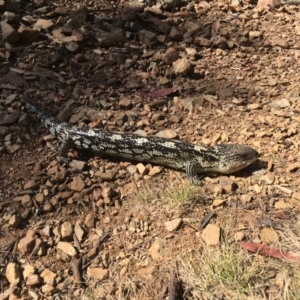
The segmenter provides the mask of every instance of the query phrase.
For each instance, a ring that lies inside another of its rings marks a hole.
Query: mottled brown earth
[[[256,2],[239,1],[115,2],[94,1],[93,2],[37,1],[8,2],[0,7],[2,14],[0,60],[0,191],[1,299],[113,299],[299,299],[299,265],[300,243],[299,230],[300,170],[299,137],[300,112],[299,65],[300,8],[296,5],[274,6],[267,10],[256,9]],[[173,138],[209,145],[220,143],[236,143],[249,145],[261,153],[260,160],[239,173],[228,176],[207,176],[200,187],[191,186],[184,173],[160,167],[75,151],[68,153],[73,162],[68,166],[59,164],[58,142],[17,99],[22,94],[59,120],[78,125]],[[250,256],[242,242],[271,245],[287,258],[264,257],[258,254]],[[292,254],[296,261],[291,263],[286,253]],[[171,293],[179,286],[176,297]]]

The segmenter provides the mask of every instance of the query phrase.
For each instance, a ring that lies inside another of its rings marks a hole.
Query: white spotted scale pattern
[[[255,150],[247,146],[238,144],[222,144],[214,146],[206,146],[152,136],[142,136],[135,134],[108,131],[99,129],[94,129],[72,126],[67,123],[60,123],[54,118],[48,115],[31,103],[22,97],[20,101],[29,107],[35,113],[38,118],[51,133],[62,142],[60,149],[61,162],[68,163],[67,153],[69,148],[73,148],[91,151],[97,153],[101,153],[136,161],[153,163],[180,170],[185,170],[192,183],[199,184],[200,182],[199,174],[207,172],[214,172],[228,174],[238,171],[246,167],[258,159],[259,153]]]

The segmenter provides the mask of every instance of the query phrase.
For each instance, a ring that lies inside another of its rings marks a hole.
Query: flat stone
[[[299,200],[300,202],[300,193],[299,192],[295,192],[292,194],[292,198],[296,200]]]
[[[93,192],[93,197],[95,201],[97,201],[102,198],[102,194],[100,193],[102,193],[101,189],[97,188],[98,189],[94,189]]]
[[[261,179],[265,184],[269,185],[273,184],[273,183],[275,180],[275,175],[273,173],[269,172],[268,173],[260,177],[260,181]]]
[[[181,121],[181,117],[180,117],[176,115],[172,115],[169,117],[169,121],[173,123],[179,123]]]
[[[28,294],[31,298],[33,300],[40,300],[41,299],[40,294],[38,294],[35,292],[31,290],[28,290]]]
[[[5,21],[10,24],[15,23],[16,23],[20,22],[20,18],[19,15],[13,12],[7,11],[5,11],[2,16],[3,21]],[[6,4],[2,1],[4,0],[1,0],[0,3],[0,10],[3,11],[4,11],[3,3],[4,4]]]
[[[45,295],[52,295],[58,292],[58,289],[49,284],[46,284],[42,286],[41,289],[42,293]]]
[[[162,13],[161,7],[160,5],[156,5],[152,6],[151,7],[147,5],[144,9],[144,12],[150,12],[152,14],[157,15],[161,15]]]
[[[19,88],[24,89],[28,87],[28,83],[26,81],[22,76],[17,73],[13,71],[9,71],[2,76],[2,78],[0,75],[0,82],[3,84],[10,84]],[[3,116],[0,116],[0,125],[4,125],[1,123],[2,117]],[[16,114],[14,117],[18,118],[18,116]]]
[[[195,48],[191,48],[187,47],[188,48],[185,48],[186,53],[187,51],[188,56],[189,56],[194,59],[195,58],[197,54],[197,50]]]
[[[182,219],[181,218],[177,218],[179,219],[175,219],[170,221],[165,222],[165,226],[166,230],[168,230],[170,232],[175,231],[179,228],[182,223]]]
[[[149,252],[153,260],[162,260],[166,253],[166,243],[164,239],[160,238],[156,238],[156,239],[153,243],[149,249]]]
[[[128,226],[128,230],[133,233],[136,231],[136,222],[135,221],[131,221]]]
[[[71,118],[73,109],[77,107],[77,105],[75,101],[71,99],[64,103],[63,107],[59,112],[56,117],[60,122],[69,122],[70,118]]]
[[[48,225],[47,225],[42,229],[43,235],[44,233],[47,237],[48,236],[52,235],[52,228]]]
[[[160,167],[156,166],[152,168],[151,168],[148,175],[150,176],[154,176],[160,173],[161,173],[162,169]]]
[[[22,270],[23,278],[26,279],[30,273],[33,274],[35,273],[35,270],[33,266],[28,264],[24,265],[26,266],[22,266]]]
[[[60,183],[64,182],[66,178],[68,173],[67,172],[66,168],[62,167],[59,167],[59,169],[56,169],[56,168],[54,176],[52,177],[52,181],[56,183]],[[82,185],[86,186],[85,185],[80,179],[77,179],[77,177],[75,177],[73,182],[70,183],[71,186],[75,189],[83,189],[82,186]],[[78,177],[80,177],[79,175]]]
[[[120,113],[116,113],[114,117],[115,117],[115,121],[117,124],[117,125],[121,127],[127,120],[128,119],[126,114],[123,112],[118,112]]]
[[[132,183],[128,183],[123,186],[124,187],[119,187],[119,190],[122,196],[127,196],[133,194],[136,190],[137,192],[137,186],[135,182],[130,182]]]
[[[174,139],[179,135],[176,133],[177,132],[171,129],[167,129],[165,130],[160,131],[155,135],[158,137],[173,139]],[[172,142],[171,140],[170,142]]]
[[[68,187],[72,190],[80,192],[81,191],[85,188],[85,183],[82,177],[80,175],[75,177],[74,177],[72,182],[69,185],[68,183]]]
[[[84,224],[85,222],[85,225],[89,228],[94,228],[95,226],[95,219],[94,214],[91,213],[87,215]]]
[[[20,37],[18,32],[10,25],[4,21],[2,21],[1,24],[2,39],[7,42],[11,44],[13,44],[17,42],[18,41]]]
[[[65,192],[60,192],[57,194],[57,198],[64,200],[71,198],[74,193],[73,191],[63,191]],[[59,190],[60,188],[64,189],[64,185],[60,185],[62,186],[59,186]],[[83,191],[82,194],[83,196]]]
[[[165,54],[162,56],[162,60],[165,64],[170,65],[175,61],[179,59],[179,53],[175,48],[171,47],[167,49]]]
[[[177,41],[181,41],[183,39],[183,35],[179,32],[175,26],[173,26],[170,31],[169,35],[172,40]]]
[[[217,199],[213,201],[212,205],[213,207],[217,207],[221,206],[227,202],[227,200],[225,199]]]
[[[290,204],[285,202],[286,201],[280,200],[276,202],[275,201],[274,207],[278,209],[283,209],[290,208],[291,206]]]
[[[63,39],[66,43],[68,39],[70,40],[68,44],[65,45],[67,46],[65,46],[68,51],[72,52],[72,53],[77,51],[79,48],[79,44],[75,41],[73,40],[77,40],[77,38],[72,36],[68,37],[66,37]]]
[[[87,60],[87,58],[85,54],[78,53],[80,54],[76,54],[74,57],[74,59],[75,61],[80,63],[88,61]]]
[[[139,163],[136,165],[138,172],[142,175],[143,175],[147,174],[149,170],[146,167],[143,163]]]
[[[235,241],[239,241],[238,242],[242,241],[245,237],[245,236],[244,232],[236,232],[234,236]]]
[[[87,277],[95,279],[100,281],[108,277],[109,275],[109,271],[106,269],[101,268],[97,267],[95,268],[88,268],[87,273]]]
[[[49,30],[53,28],[54,27],[54,23],[52,21],[44,19],[41,19],[37,20],[37,21],[34,26],[34,30],[36,28],[38,29],[40,27],[45,30]]]
[[[208,224],[206,228],[204,229],[202,233],[202,237],[205,242],[207,246],[216,246],[219,244],[220,238],[220,227],[214,224]]]
[[[115,176],[115,172],[111,170],[107,170],[104,172],[97,171],[95,174],[95,176],[101,178],[103,180],[107,181],[111,181],[113,180]]]
[[[73,232],[73,225],[69,222],[68,221],[64,222],[61,226],[61,234],[62,238],[69,241],[72,240]]]
[[[79,242],[81,242],[83,238],[84,234],[84,231],[78,223],[76,223],[74,229],[75,234]]]
[[[23,190],[35,190],[38,186],[38,185],[34,180],[30,180],[25,183],[23,188],[25,189]]]
[[[240,198],[242,203],[245,204],[249,203],[253,200],[253,196],[249,194],[243,194],[245,195],[241,195]]]
[[[16,123],[18,119],[18,116],[16,115],[12,115],[8,114],[6,115],[0,115],[0,123],[1,127],[3,125],[11,125]]]
[[[234,7],[239,7],[240,5],[240,1],[238,0],[232,0],[230,4],[231,7],[236,8]]]
[[[274,229],[267,227],[266,227],[262,229],[260,233],[261,240],[266,244],[270,244],[274,243],[278,241],[278,236]]]
[[[140,81],[135,80],[132,80],[128,81],[125,85],[126,89],[131,89],[129,90],[135,89],[139,89],[141,85],[139,82]]]
[[[5,275],[7,280],[8,280],[11,286],[15,286],[20,282],[21,278],[21,272],[20,267],[18,264],[11,262],[6,266],[6,268]]]
[[[42,193],[37,193],[35,196],[35,200],[39,203],[43,203],[44,199],[44,194]]]
[[[232,87],[228,87],[230,88],[225,88],[220,90],[219,93],[219,97],[222,101],[223,100],[227,98],[232,97],[234,93],[234,88]]]
[[[131,174],[132,174],[136,173],[137,169],[138,168],[134,165],[130,165],[127,167],[127,171]]]
[[[13,214],[11,218],[9,220],[9,226],[13,228],[17,228],[20,223],[22,219],[20,215],[18,214]]]
[[[192,72],[193,68],[193,66],[190,61],[186,58],[180,58],[172,63],[173,72],[178,75],[183,75],[183,76],[188,74]]]
[[[248,105],[248,108],[251,110],[257,110],[262,108],[262,105],[259,103],[252,103]]]
[[[61,250],[66,254],[69,256],[74,257],[76,255],[76,251],[74,247],[69,243],[65,242],[59,242],[57,246],[57,248]]]
[[[35,242],[35,231],[33,230],[28,230],[25,237],[21,239],[20,240],[18,244],[18,249],[22,255],[23,254],[30,253],[34,246]]]
[[[282,99],[276,100],[271,103],[274,104],[279,107],[281,108],[285,108],[290,106],[290,103],[287,99],[283,98]]]
[[[44,283],[54,285],[56,284],[55,279],[57,275],[49,269],[45,269],[45,271],[44,269],[40,275],[43,280]]]
[[[11,146],[7,146],[6,149],[8,153],[12,154],[17,152],[21,147],[20,145],[15,144]]]
[[[153,97],[162,97],[168,95],[173,92],[173,89],[171,88],[165,88],[161,89],[155,90],[154,91],[147,93],[151,95],[151,93]],[[159,98],[161,99],[154,99],[147,105],[151,108],[163,107],[164,106],[168,104],[168,103],[165,99]],[[150,110],[147,106],[146,104],[144,107],[147,111]],[[146,120],[145,120],[146,122],[148,121]]]
[[[194,41],[195,45],[196,45],[204,47],[210,47],[212,43],[211,40],[207,39],[203,37],[199,36],[200,37],[196,37]]]
[[[103,188],[101,193],[102,197],[106,198],[110,198],[113,197],[114,193],[114,192],[113,188],[109,187],[104,187],[106,188]]]
[[[188,32],[192,35],[196,34],[198,31],[202,30],[202,27],[198,24],[195,22],[185,21],[187,22],[184,22],[183,26],[183,30],[184,32]],[[203,2],[202,0],[201,2]]]
[[[261,32],[259,31],[249,31],[249,38],[257,38],[261,36]]]
[[[26,286],[33,287],[37,286],[41,283],[41,279],[39,275],[38,274],[34,274],[30,273],[26,279]]]
[[[157,42],[156,34],[154,32],[145,30],[140,30],[138,33],[139,40],[141,43],[146,45],[150,47],[152,44]]]
[[[119,101],[119,104],[120,108],[129,109],[132,107],[132,103],[131,100],[126,97],[122,97]]]

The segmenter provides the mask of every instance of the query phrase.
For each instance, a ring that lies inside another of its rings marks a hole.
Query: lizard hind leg
[[[72,141],[67,139],[67,140],[62,141],[61,146],[60,144],[59,152],[60,160],[63,164],[64,163],[68,164],[70,160],[67,155],[70,148],[74,145]]]

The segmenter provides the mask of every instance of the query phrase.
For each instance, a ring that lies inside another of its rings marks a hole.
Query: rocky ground
[[[300,181],[299,176],[300,162],[299,145],[300,103],[299,72],[300,52],[300,8],[295,4],[280,4],[251,1],[200,1],[168,0],[164,2],[96,1],[10,1],[0,2],[2,38],[0,52],[0,233],[1,299],[296,299],[300,299],[299,287],[300,227],[299,219]],[[183,173],[153,165],[133,162],[70,150],[71,164],[67,166],[59,163],[58,142],[18,100],[19,95],[25,96],[41,108],[59,119],[77,125],[173,138],[209,145],[220,143],[237,143],[249,145],[261,153],[260,160],[239,173],[228,176],[207,176],[200,187],[192,186]]]

